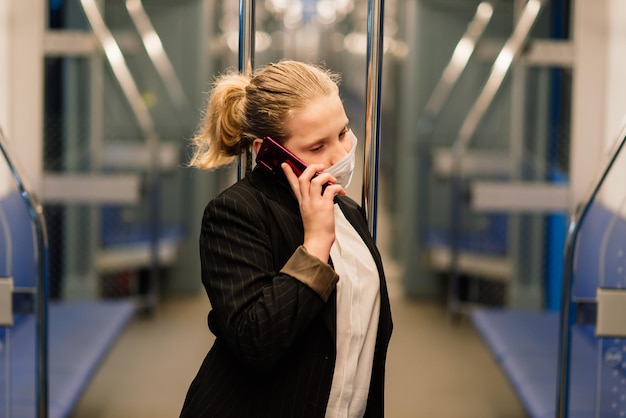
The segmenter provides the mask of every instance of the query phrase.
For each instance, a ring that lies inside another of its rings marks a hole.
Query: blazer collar
[[[247,177],[254,188],[260,191],[270,198],[278,203],[282,206],[299,215],[299,205],[284,174],[282,173],[272,173],[261,167],[257,166],[253,170]]]

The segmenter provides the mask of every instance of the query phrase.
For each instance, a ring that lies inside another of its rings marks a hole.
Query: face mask
[[[346,135],[350,135],[351,147],[350,151],[340,160],[324,171],[324,172],[329,173],[337,179],[337,183],[344,187],[344,189],[348,187],[351,181],[355,165],[355,154],[357,146],[357,138],[350,129]]]

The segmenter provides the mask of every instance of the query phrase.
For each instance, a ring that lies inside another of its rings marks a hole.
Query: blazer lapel
[[[299,206],[297,201],[286,178],[283,174],[271,173],[265,169],[257,166],[248,176],[252,185],[266,195],[270,199],[275,201],[285,208],[297,215],[300,216]]]
[[[372,254],[378,269],[380,275],[382,276],[383,272],[382,260],[380,259],[379,254],[361,211],[360,211],[359,207],[346,200],[341,198],[336,199],[346,218],[355,229]]]

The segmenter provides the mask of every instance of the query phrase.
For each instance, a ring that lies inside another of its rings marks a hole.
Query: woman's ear
[[[263,141],[262,139],[258,138],[256,138],[253,142],[253,147],[255,154],[258,154],[258,152]]]

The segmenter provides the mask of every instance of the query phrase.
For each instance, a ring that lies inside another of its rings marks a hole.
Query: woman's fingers
[[[327,198],[333,199],[337,195],[343,196],[346,195],[346,192],[342,185],[336,184],[332,184],[327,186],[326,187],[323,191],[324,198],[325,197],[329,197]]]
[[[281,163],[281,167],[294,193],[299,201],[300,197],[300,189],[298,177],[294,173],[292,168],[286,163]]]
[[[283,163],[281,166],[295,194],[299,201],[311,195],[316,196],[321,196],[321,195],[333,197],[337,194],[341,195],[345,195],[345,191],[342,186],[336,184],[336,178],[329,173],[319,172],[325,166],[318,164],[310,164],[298,178],[288,163]]]
[[[326,262],[332,244],[335,239],[334,208],[334,195],[345,195],[345,191],[341,185],[335,183],[337,179],[328,173],[318,173],[325,167],[321,165],[311,165],[298,177],[287,163],[281,165],[298,202],[304,229],[304,240],[303,244],[308,251],[322,260]]]

